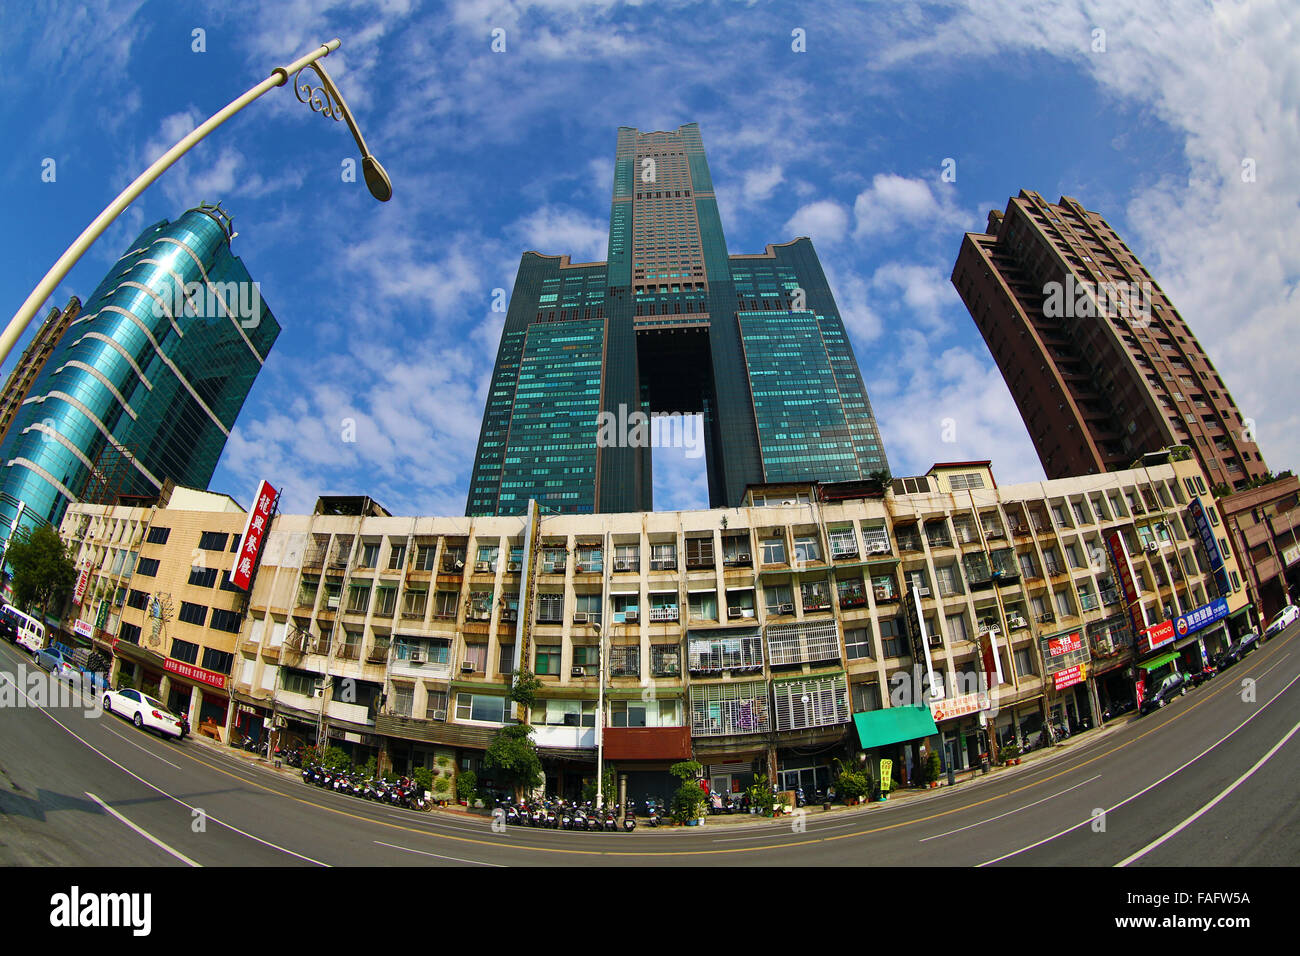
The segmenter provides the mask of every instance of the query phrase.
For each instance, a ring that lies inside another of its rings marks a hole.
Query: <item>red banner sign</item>
[[[225,675],[170,658],[164,660],[163,670],[179,676],[212,686],[218,689],[224,689],[227,679]]]
[[[1054,690],[1059,691],[1081,683],[1086,677],[1086,665],[1080,664],[1053,674]]]
[[[1081,650],[1083,646],[1082,632],[1076,631],[1064,636],[1048,639],[1049,653],[1054,657]]]
[[[74,606],[79,606],[83,599],[87,587],[90,570],[84,567],[79,573],[75,588],[73,602]]]
[[[229,580],[237,587],[245,591],[249,589],[254,568],[259,560],[264,537],[269,528],[278,492],[264,479],[259,486],[241,538],[236,560],[230,571]]]

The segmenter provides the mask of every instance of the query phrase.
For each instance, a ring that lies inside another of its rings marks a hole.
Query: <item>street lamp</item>
[[[5,360],[42,305],[89,247],[144,190],[202,139],[248,105],[272,89],[286,84],[293,74],[297,98],[328,118],[346,121],[362,154],[363,177],[372,195],[379,201],[388,201],[392,195],[391,181],[382,166],[370,153],[344,100],[326,71],[317,61],[340,47],[341,41],[335,38],[286,67],[276,67],[267,78],[230,103],[183,138],[147,169],[110,203],[63,254],[28,297],[0,336],[0,365]],[[301,76],[305,69],[311,69],[321,81],[315,87]]]

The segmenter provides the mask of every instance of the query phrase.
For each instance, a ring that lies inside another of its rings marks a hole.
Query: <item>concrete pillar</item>
[[[196,730],[201,717],[202,692],[199,687],[196,685],[192,687],[189,706],[189,720],[192,731]]]
[[[121,678],[122,664],[122,659],[116,656],[113,656],[108,677],[109,685],[114,688],[118,687]]]
[[[170,675],[164,672],[160,680],[158,694],[159,699],[166,705],[171,687],[171,679]]]
[[[1096,679],[1090,676],[1086,682],[1089,705],[1091,710],[1090,719],[1090,723],[1094,729],[1100,726],[1102,709],[1100,703]]]
[[[228,743],[230,739],[236,711],[236,703],[232,697],[228,703],[227,712],[225,718],[223,730],[223,743]]]

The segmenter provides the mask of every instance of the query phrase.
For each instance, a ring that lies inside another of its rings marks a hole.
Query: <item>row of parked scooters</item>
[[[619,816],[624,809],[620,804],[608,804],[602,809],[594,808],[592,800],[582,803],[556,798],[517,802],[510,797],[495,800],[493,817],[508,825],[563,830],[613,832],[631,832],[637,827],[636,801],[629,801],[620,824]],[[648,799],[644,810],[648,826],[656,827],[667,823],[665,810],[652,799]]]
[[[329,770],[320,765],[310,765],[302,768],[302,781],[327,789],[364,799],[423,812],[431,809],[432,803],[423,789],[408,777],[401,777],[397,782],[388,782],[377,778],[367,777],[361,773]]]

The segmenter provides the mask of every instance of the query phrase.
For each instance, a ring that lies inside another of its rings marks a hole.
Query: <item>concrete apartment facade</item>
[[[204,713],[224,695],[226,740],[270,733],[279,744],[330,742],[400,769],[442,762],[477,771],[495,732],[516,715],[508,696],[513,674],[526,664],[542,685],[529,713],[550,791],[570,795],[594,775],[597,738],[636,798],[666,795],[671,762],[700,759],[714,788],[737,789],[762,772],[783,786],[825,786],[833,759],[865,749],[873,760],[892,758],[904,777],[919,772],[918,743],[937,736],[956,770],[977,766],[989,745],[986,726],[1003,742],[1033,739],[1045,721],[1095,726],[1103,713],[1129,700],[1145,663],[1175,654],[1188,670],[1250,623],[1245,590],[1230,552],[1223,571],[1236,588],[1221,595],[1187,511],[1193,498],[1215,512],[1199,468],[1189,457],[1134,470],[997,488],[986,462],[947,463],[906,482],[905,494],[869,481],[753,487],[742,507],[688,512],[539,516],[530,548],[528,517],[395,517],[364,499],[322,499],[315,512],[275,518],[239,635],[168,628],[173,640],[232,655],[224,688],[202,687]],[[109,583],[130,593],[171,588],[175,599],[211,604],[225,593],[189,584],[194,546],[202,533],[241,528],[242,514],[109,509],[79,504],[68,520],[117,521],[145,538],[140,552],[178,566]],[[1153,645],[1134,629],[1105,541],[1117,532],[1136,588],[1139,620],[1154,625],[1221,605],[1218,618]],[[143,610],[128,609],[112,644],[121,663],[177,679],[166,647],[151,646]],[[898,707],[921,713],[924,730],[907,740],[890,739],[879,716]],[[924,640],[906,621],[909,594],[925,625]],[[171,527],[168,542],[150,546],[149,528]],[[942,698],[929,697],[931,672],[942,682]],[[217,567],[234,555],[199,551]]]

